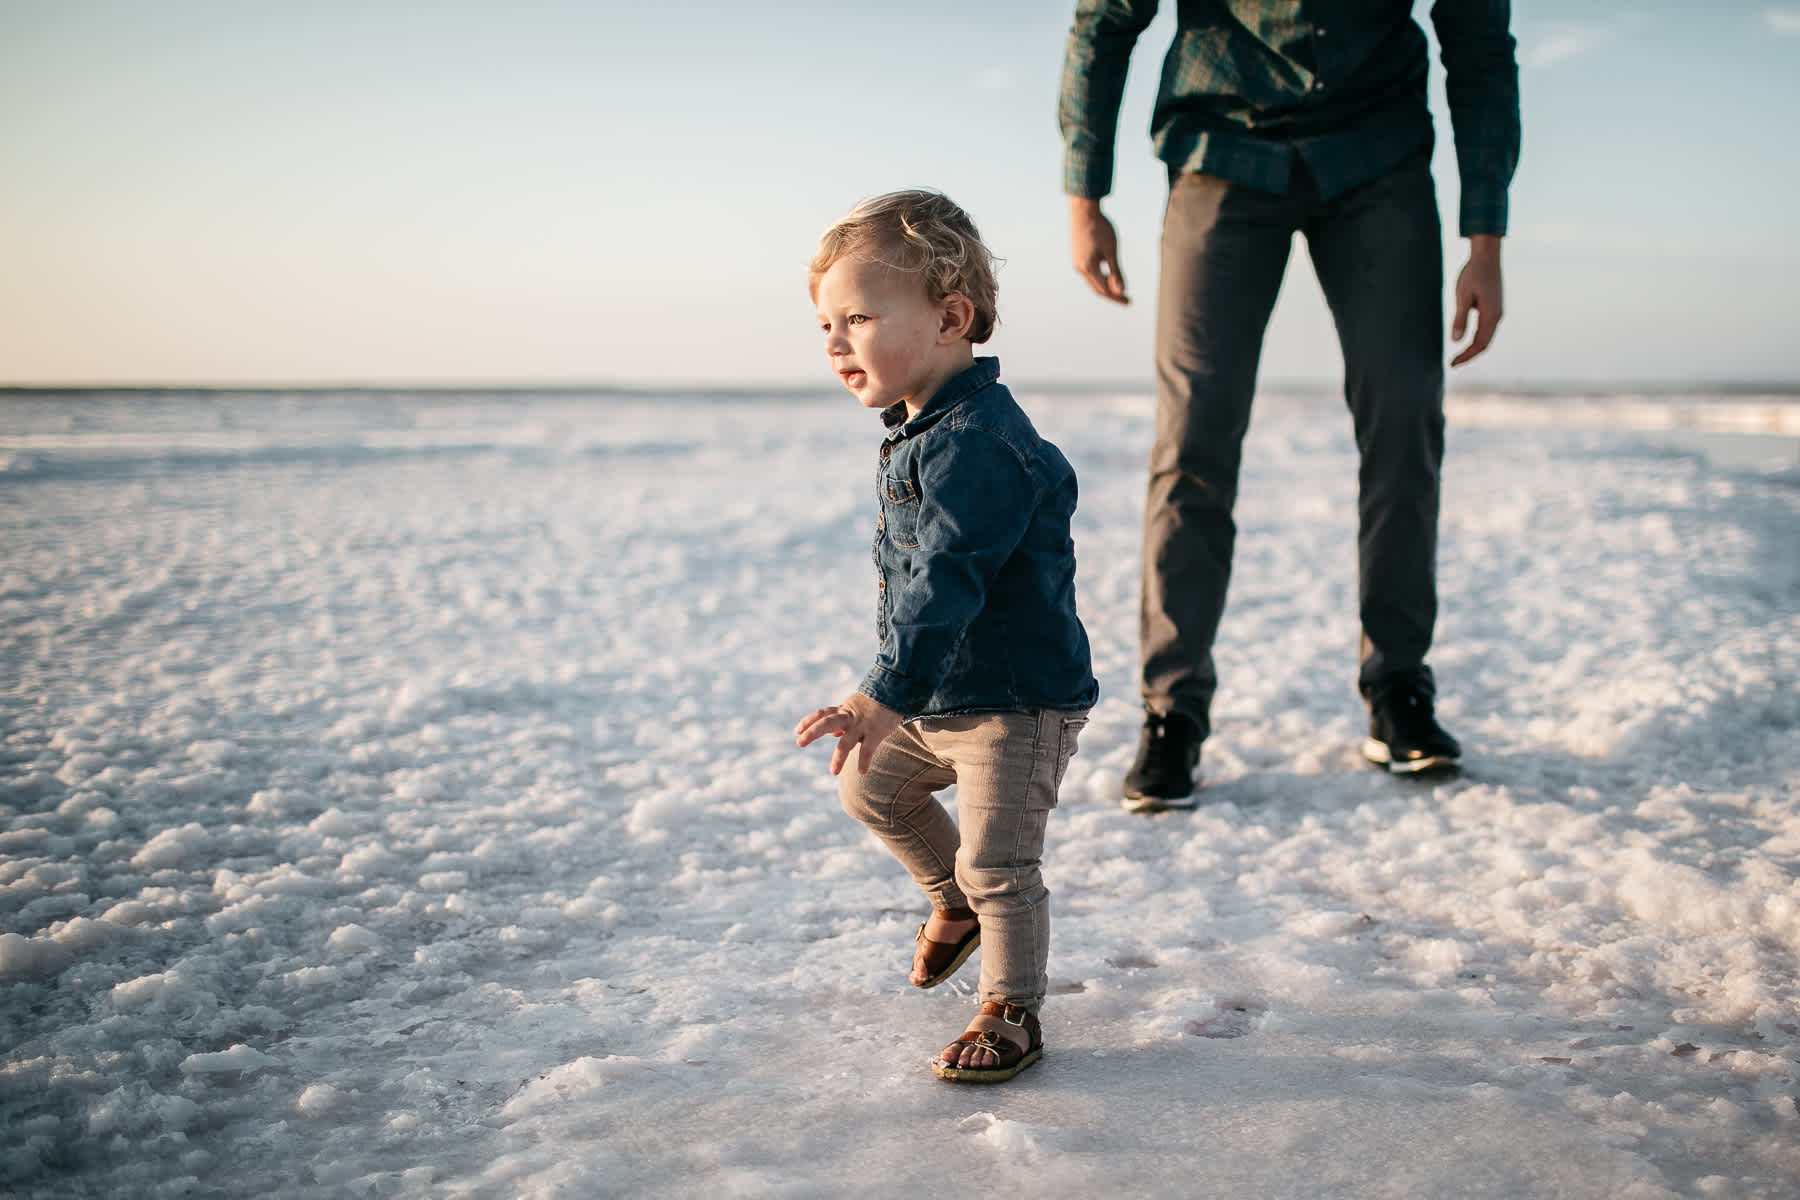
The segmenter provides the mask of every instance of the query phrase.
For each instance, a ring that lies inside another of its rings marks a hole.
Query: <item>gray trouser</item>
[[[1343,195],[1324,201],[1299,163],[1289,192],[1282,196],[1191,173],[1174,178],[1163,225],[1156,339],[1157,409],[1145,514],[1140,631],[1143,694],[1148,709],[1191,716],[1205,734],[1217,680],[1212,650],[1225,603],[1235,535],[1232,511],[1262,344],[1295,233],[1302,233],[1338,332],[1346,369],[1345,392],[1360,456],[1358,548],[1362,686],[1398,673],[1423,672],[1436,618],[1435,558],[1444,422],[1443,254],[1437,204],[1427,157],[1422,155]]]
[[[839,778],[843,808],[875,833],[907,870],[937,910],[973,908],[982,928],[979,999],[1039,1009],[1047,987],[1049,904],[1040,869],[1048,818],[1085,719],[1085,714],[1039,710],[921,719],[902,726],[877,747],[868,774],[858,774],[852,759]],[[953,821],[934,793],[956,784],[958,817]]]

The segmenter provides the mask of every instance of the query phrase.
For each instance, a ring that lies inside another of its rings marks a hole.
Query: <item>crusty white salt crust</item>
[[[1219,652],[1223,685],[1197,813],[1131,817],[1114,800],[1135,736],[1136,553],[1150,410],[1143,396],[1021,395],[1081,473],[1080,596],[1105,694],[1067,781],[1045,861],[1055,915],[1044,1063],[1009,1086],[975,1092],[934,1081],[926,1060],[966,1022],[974,970],[926,995],[904,981],[919,902],[888,857],[837,808],[823,753],[792,748],[792,720],[855,683],[872,652],[872,418],[840,398],[539,397],[505,403],[404,396],[8,400],[0,472],[0,1189],[30,1195],[502,1196],[918,1194],[1611,1197],[1785,1195],[1800,1172],[1796,954],[1800,949],[1800,505],[1791,444],[1771,440],[1770,466],[1732,468],[1621,432],[1452,425],[1441,551],[1440,712],[1470,751],[1462,778],[1419,784],[1362,767],[1354,673],[1353,457],[1341,404],[1266,396],[1246,450],[1237,569]]]

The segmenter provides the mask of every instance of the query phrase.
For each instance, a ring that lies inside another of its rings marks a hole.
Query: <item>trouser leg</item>
[[[1337,328],[1345,362],[1345,390],[1359,452],[1359,606],[1362,637],[1358,681],[1364,686],[1397,673],[1424,673],[1437,613],[1435,567],[1444,435],[1444,339],[1442,243],[1436,196],[1426,157],[1420,156],[1378,179],[1319,205],[1305,228],[1310,255]]]
[[[936,719],[921,722],[926,743],[956,771],[960,841],[955,870],[959,887],[980,920],[982,935],[979,999],[1038,1010],[1046,993],[1050,925],[1049,892],[1042,879],[1041,863],[1049,813],[1056,806],[1058,789],[1085,719],[1077,714],[1035,711]]]
[[[1173,181],[1163,228],[1155,347],[1157,394],[1155,433],[1149,461],[1143,537],[1140,621],[1141,687],[1147,708],[1160,713],[1178,712],[1198,722],[1203,737],[1210,728],[1209,708],[1217,683],[1212,649],[1225,604],[1235,536],[1232,512],[1237,490],[1242,441],[1248,426],[1263,336],[1277,296],[1297,221],[1287,199],[1200,175],[1179,175]]]
[[[959,837],[957,826],[935,794],[957,781],[954,769],[925,746],[916,724],[908,724],[895,731],[877,747],[867,774],[857,772],[854,754],[839,777],[839,792],[844,810],[871,830],[905,868],[936,909],[943,911],[968,907],[955,877]]]

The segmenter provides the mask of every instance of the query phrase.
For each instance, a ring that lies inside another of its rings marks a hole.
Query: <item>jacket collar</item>
[[[953,377],[928,399],[916,418],[908,422],[904,403],[897,403],[882,412],[881,419],[893,436],[905,436],[920,430],[977,392],[998,381],[1000,366],[997,356],[977,357],[973,364]]]

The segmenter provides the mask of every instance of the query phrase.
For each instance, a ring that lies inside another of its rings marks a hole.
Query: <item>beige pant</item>
[[[1046,992],[1049,925],[1048,896],[1040,869],[1048,815],[1086,719],[1085,714],[1043,710],[922,719],[903,725],[877,748],[868,774],[858,774],[852,761],[839,778],[844,810],[870,828],[886,844],[937,909],[973,908],[983,930],[978,999],[1038,1009]],[[958,815],[954,821],[934,793],[955,784]]]

